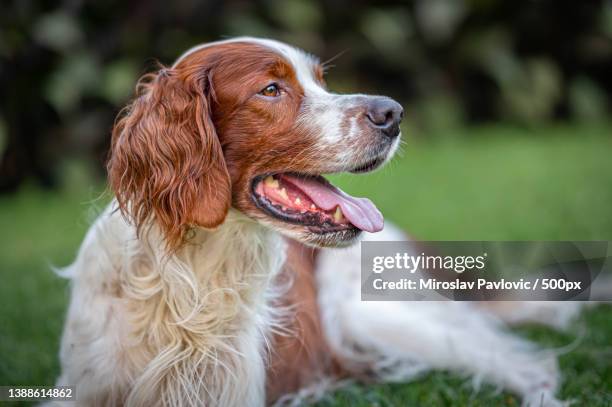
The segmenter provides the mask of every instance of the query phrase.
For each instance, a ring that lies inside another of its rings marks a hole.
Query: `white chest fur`
[[[66,272],[73,280],[71,304],[62,341],[62,384],[77,385],[83,404],[121,404],[120,400],[127,400],[127,405],[154,405],[158,404],[246,406],[263,404],[265,399],[264,340],[275,320],[269,305],[275,294],[273,280],[285,261],[283,238],[232,210],[223,225],[214,231],[197,230],[187,245],[174,255],[166,256],[161,237],[152,226],[145,238],[137,239],[133,228],[118,213],[107,210],[92,226],[75,262]]]

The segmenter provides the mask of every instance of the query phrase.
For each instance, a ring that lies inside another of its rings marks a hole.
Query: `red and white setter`
[[[359,239],[406,240],[405,236],[391,225],[383,226],[383,217],[369,199],[352,197],[329,183],[319,174],[372,171],[388,161],[399,145],[402,107],[389,97],[333,94],[327,90],[318,58],[288,45],[268,39],[238,38],[194,47],[173,64],[139,80],[134,101],[124,109],[114,128],[108,173],[116,199],[91,227],[73,265],[66,270],[72,281],[71,300],[61,346],[62,373],[58,385],[75,385],[79,406],[257,406],[303,402],[351,380],[407,380],[429,369],[443,369],[472,375],[520,394],[527,404],[554,406],[558,376],[554,355],[540,353],[503,329],[502,322],[545,318],[549,324],[560,320],[543,305],[502,308],[493,311],[468,303],[438,302],[360,302],[359,248],[353,244]],[[558,318],[574,312],[568,308]]]

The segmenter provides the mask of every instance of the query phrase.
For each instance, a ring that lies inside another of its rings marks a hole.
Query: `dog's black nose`
[[[401,105],[390,98],[384,97],[374,97],[368,102],[366,115],[371,124],[375,127],[381,130],[384,135],[391,138],[395,138],[400,134],[399,125],[403,117],[403,109]]]

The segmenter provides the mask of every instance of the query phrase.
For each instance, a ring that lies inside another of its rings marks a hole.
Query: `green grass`
[[[610,127],[581,127],[569,126],[532,130],[498,127],[463,130],[432,142],[408,140],[401,157],[384,170],[367,176],[336,176],[334,181],[350,192],[370,196],[384,214],[421,240],[612,240],[612,140]],[[66,265],[72,260],[89,224],[105,201],[98,199],[100,188],[80,187],[76,184],[56,194],[29,187],[14,196],[0,198],[0,372],[0,385],[51,385],[58,373],[57,353],[63,316],[68,299],[67,283],[50,272],[50,265]],[[538,327],[521,328],[517,332],[546,346],[561,347],[572,342],[583,332],[576,348],[559,358],[564,380],[561,396],[581,406],[612,406],[612,308],[603,306],[588,312],[565,333]],[[480,392],[473,392],[468,379],[445,373],[432,373],[408,384],[356,385],[335,393],[318,404],[322,406],[516,406],[521,404],[514,397],[485,386]]]
[[[4,197],[0,199],[0,271],[2,278],[0,285],[0,385],[32,384],[51,385],[58,371],[57,356],[63,317],[69,296],[67,282],[53,274],[51,266],[65,266],[71,262],[93,216],[95,204],[91,201],[97,196],[86,189],[59,193],[50,193],[31,188],[27,188],[11,198]]]

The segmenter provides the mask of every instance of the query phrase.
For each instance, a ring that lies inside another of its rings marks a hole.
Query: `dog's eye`
[[[269,97],[276,97],[280,95],[280,90],[277,84],[270,84],[258,93],[261,95]]]

